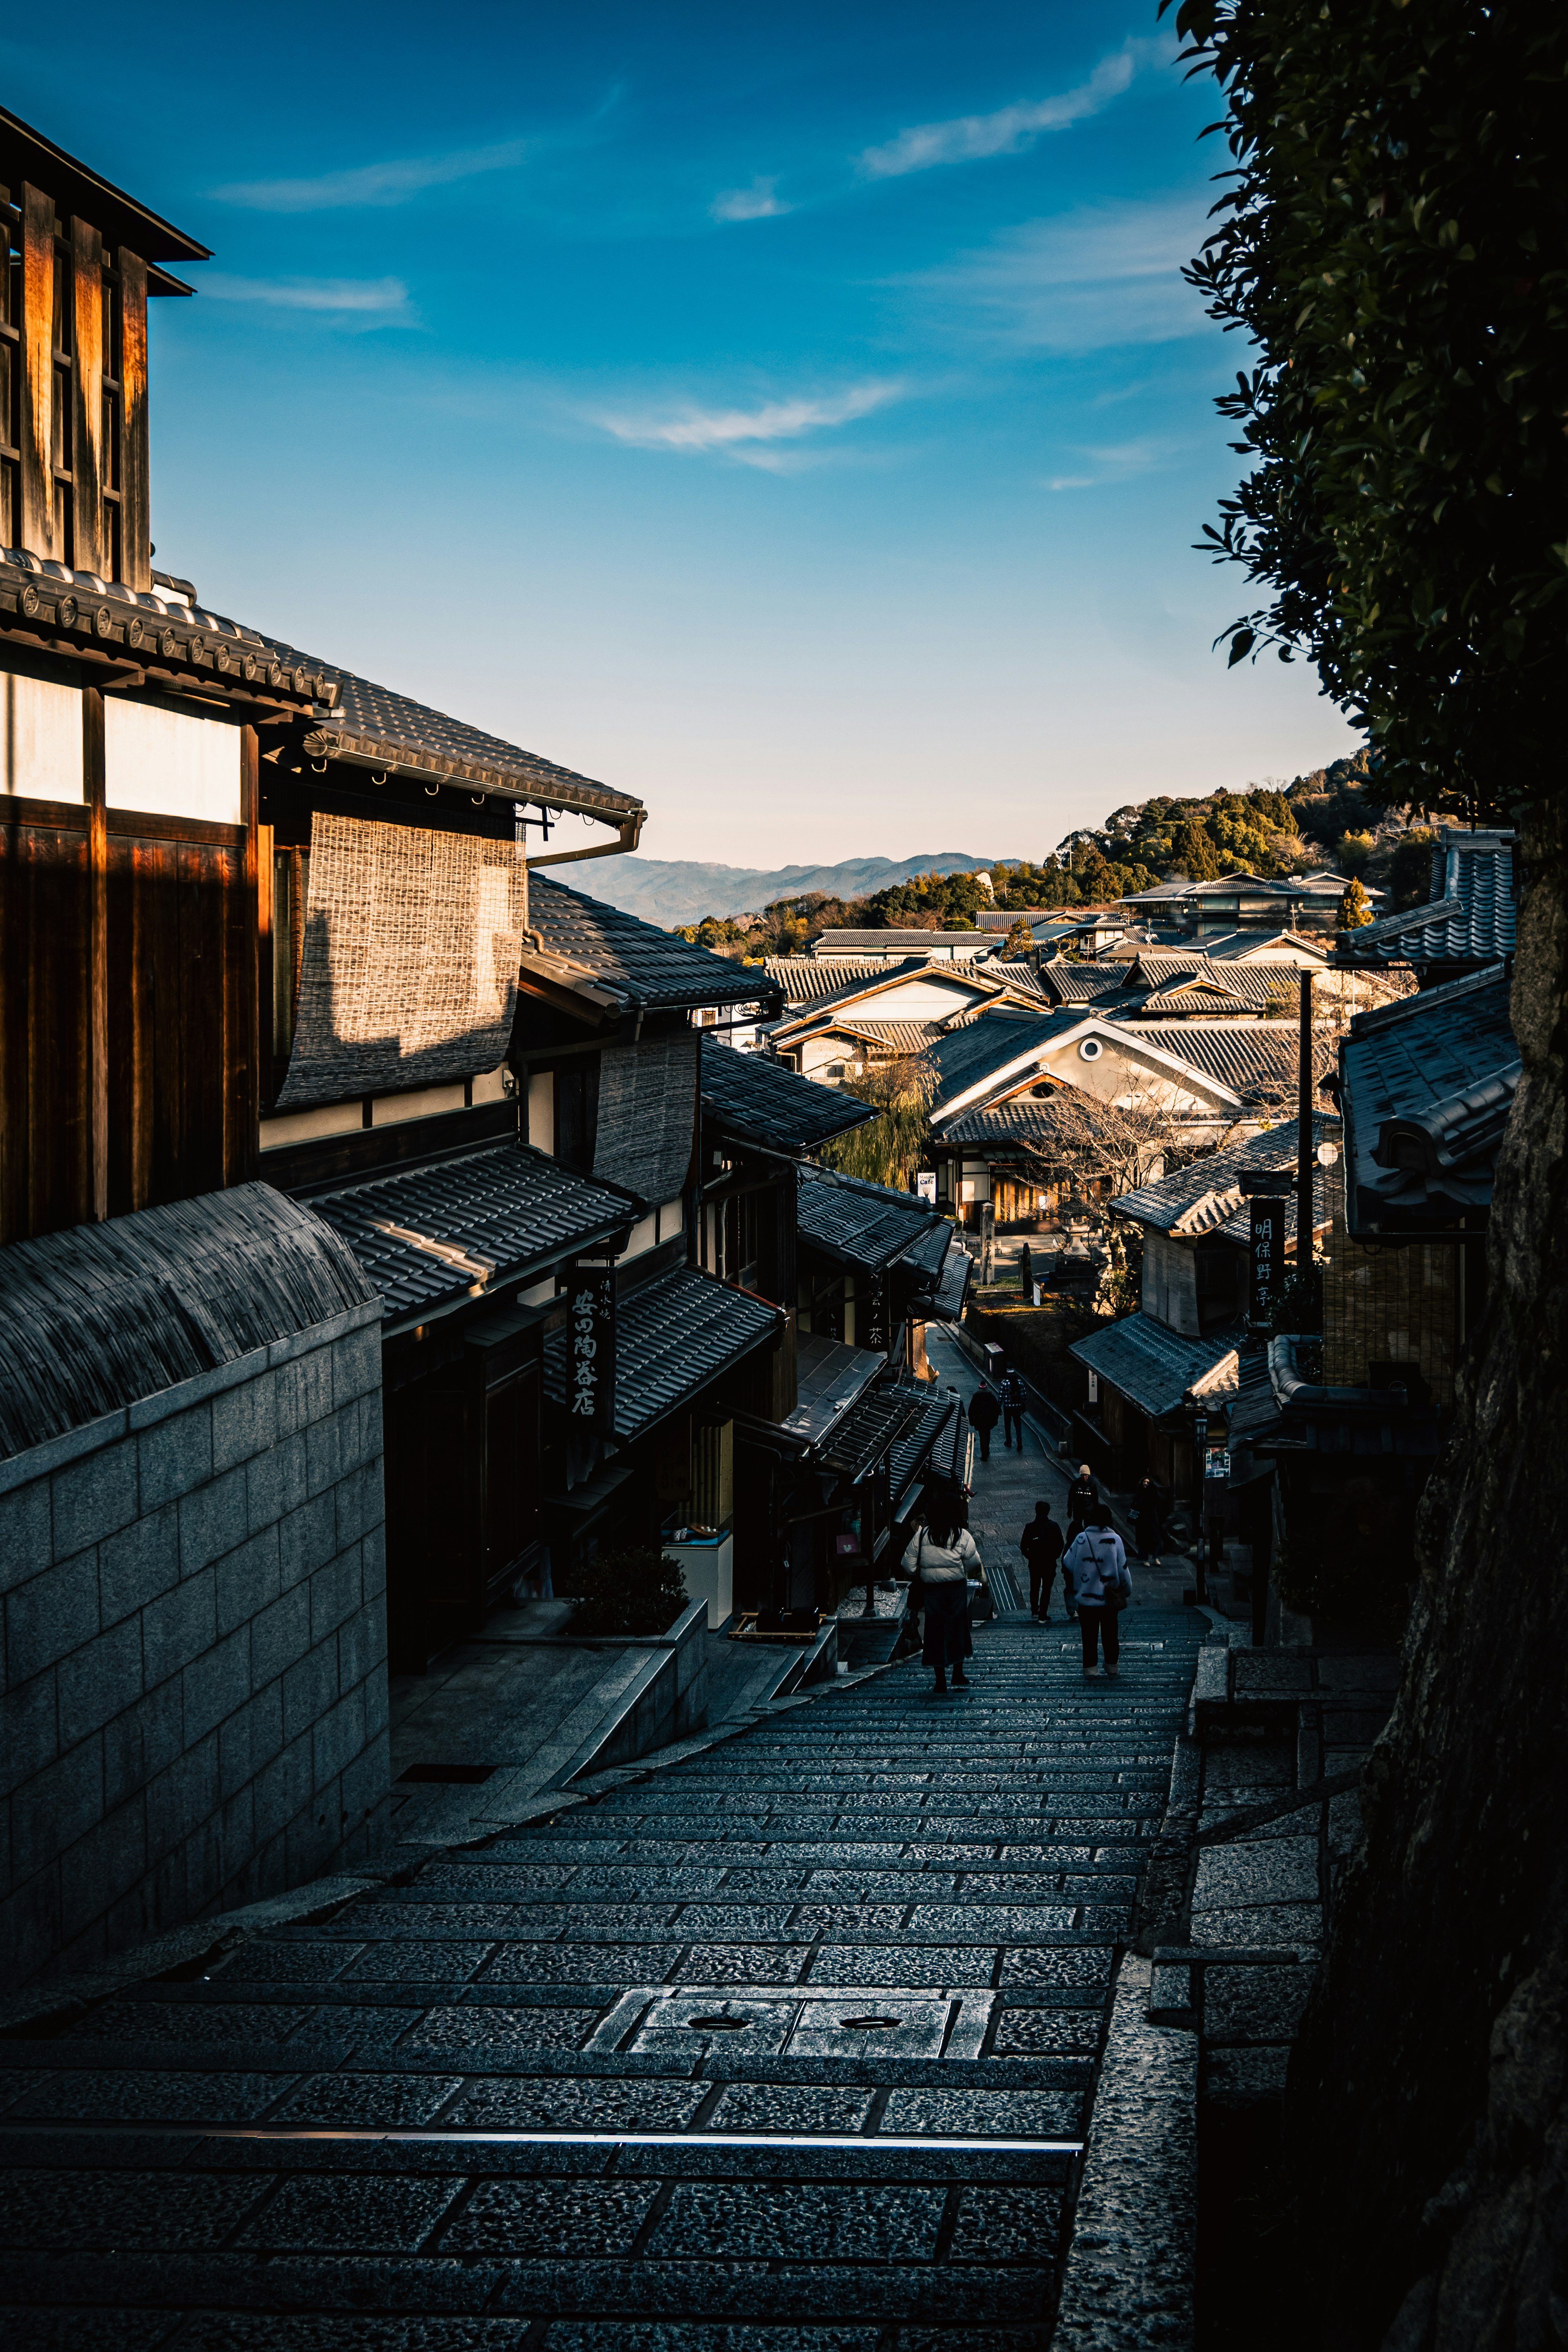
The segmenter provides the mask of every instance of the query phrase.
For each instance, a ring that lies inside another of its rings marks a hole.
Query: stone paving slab
[[[970,1689],[935,1700],[918,1664],[890,1670],[640,1776],[628,1774],[471,1847],[435,1852],[405,1885],[356,1893],[331,1917],[252,1937],[192,1981],[125,1986],[52,2034],[0,2046],[0,2204],[13,2342],[153,2352],[1043,2352],[1058,2292],[1077,2145],[1087,2128],[1136,1876],[1158,1824],[1202,1623],[1150,1611],[1120,1683],[1089,1685],[1047,1630],[1005,1618],[979,1632]]]

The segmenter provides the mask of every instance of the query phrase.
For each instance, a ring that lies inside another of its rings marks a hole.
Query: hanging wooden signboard
[[[594,1432],[606,1435],[613,1432],[615,1413],[616,1327],[615,1272],[613,1266],[580,1263],[573,1268],[567,1296],[568,1378],[568,1414],[574,1433]]]

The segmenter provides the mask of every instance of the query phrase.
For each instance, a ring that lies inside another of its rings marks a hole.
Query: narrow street
[[[1151,1605],[1130,1626],[1121,1682],[1085,1684],[1070,1629],[1008,1616],[978,1632],[971,1687],[935,1699],[917,1662],[835,1693],[533,1826],[435,1857],[406,1884],[379,1887],[314,1922],[255,1937],[218,1964],[137,1988],[1,2050],[8,2343],[16,2346],[450,2352],[488,2345],[545,2352],[909,2352],[935,2343],[1017,2352],[1047,2344],[1071,2189],[1140,1862],[1160,1819],[1203,1620]]]

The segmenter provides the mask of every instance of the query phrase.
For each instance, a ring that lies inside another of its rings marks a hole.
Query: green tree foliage
[[[973,929],[978,909],[991,904],[984,887],[973,874],[962,873],[946,876],[932,873],[915,877],[893,885],[860,902],[869,910],[868,927],[901,928],[912,925],[949,929]]]
[[[1342,898],[1336,918],[1336,930],[1346,931],[1363,927],[1373,919],[1372,908],[1360,878],[1352,878],[1348,888]]]
[[[1195,70],[1211,70],[1226,94],[1226,133],[1235,163],[1212,235],[1188,273],[1215,319],[1242,331],[1258,355],[1219,406],[1237,425],[1248,474],[1205,534],[1217,560],[1239,562],[1266,599],[1226,631],[1233,664],[1265,647],[1313,661],[1327,692],[1367,730],[1378,758],[1366,790],[1384,803],[1490,814],[1561,777],[1568,551],[1568,175],[1563,172],[1568,11],[1530,0],[1183,0],[1175,18]]]
[[[1341,871],[1359,877],[1365,872],[1376,847],[1373,835],[1368,831],[1348,832],[1342,835],[1339,844],[1336,862]]]
[[[842,1090],[877,1107],[879,1116],[826,1144],[819,1154],[824,1164],[841,1173],[864,1181],[910,1192],[926,1149],[928,1108],[933,1081],[926,1065],[915,1057],[906,1057],[873,1068],[862,1077],[846,1081]]]

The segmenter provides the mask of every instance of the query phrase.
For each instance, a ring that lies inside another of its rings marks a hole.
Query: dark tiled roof
[[[852,1348],[816,1333],[802,1333],[796,1342],[796,1403],[781,1425],[784,1433],[805,1448],[821,1444],[886,1369],[886,1359],[878,1352]]]
[[[923,1246],[926,1257],[910,1256],[910,1263],[934,1279],[935,1269],[927,1263],[934,1239],[940,1235],[943,1251],[951,1232],[946,1223],[912,1196],[850,1180],[813,1173],[803,1178],[797,1196],[797,1231],[800,1243],[849,1266],[869,1273],[879,1271]]]
[[[1327,958],[1331,941],[1322,934],[1312,936],[1284,929],[1270,932],[1258,929],[1238,929],[1228,932],[1207,935],[1203,940],[1203,953],[1213,961],[1227,963],[1235,960],[1257,959],[1260,949],[1282,943],[1312,955],[1314,967],[1321,967]],[[1297,967],[1283,962],[1273,969],[1289,971]]]
[[[1237,1390],[1238,1362],[1236,1338],[1221,1334],[1204,1339],[1184,1339],[1140,1310],[1071,1344],[1068,1353],[1148,1415],[1155,1419],[1177,1407],[1189,1388],[1199,1387],[1205,1395],[1219,1396]]]
[[[742,1054],[711,1034],[701,1038],[701,1093],[703,1116],[723,1134],[783,1151],[809,1150],[877,1116],[875,1107],[796,1074],[759,1053]]]
[[[890,1384],[876,1386],[838,1424],[823,1452],[827,1463],[855,1482],[864,1477],[889,1453],[896,1439],[910,1428],[920,1411],[919,1401],[899,1387]]]
[[[889,1493],[894,1517],[900,1516],[899,1507],[930,1457],[943,1431],[957,1412],[956,1400],[942,1392],[932,1397],[928,1391],[920,1408],[919,1415],[894,1444],[889,1459]]]
[[[1055,1134],[1062,1115],[1057,1092],[1047,1097],[1022,1097],[965,1111],[942,1129],[942,1142],[988,1144],[1046,1142]],[[1072,1117],[1088,1108],[1091,1111],[1096,1098],[1075,1090],[1072,1097]]]
[[[773,1341],[782,1325],[778,1311],[754,1296],[693,1271],[679,1268],[639,1285],[616,1301],[615,1437],[626,1444],[690,1400],[758,1348]],[[552,1332],[545,1342],[544,1391],[552,1403],[564,1409],[567,1397],[567,1333]]]
[[[966,953],[985,951],[989,944],[988,935],[977,929],[938,930],[918,927],[889,927],[884,929],[826,929],[814,944],[813,952],[822,957],[870,952],[928,954],[957,946]]]
[[[1346,1218],[1352,1234],[1453,1229],[1460,1214],[1489,1204],[1499,1146],[1522,1069],[1509,1017],[1509,986],[1500,966],[1357,1017],[1340,1053],[1346,1128]]]
[[[642,1206],[634,1195],[581,1176],[537,1150],[510,1140],[426,1166],[404,1170],[315,1192],[308,1204],[348,1245],[384,1303],[390,1327],[473,1293],[546,1267],[633,1222]]]
[[[1296,995],[1296,975],[1291,970],[1271,972],[1266,969],[1233,966],[1227,970],[1207,967],[1175,977],[1152,989],[1143,1001],[1144,1013],[1151,1018],[1230,1012],[1253,1013],[1288,1003]],[[1139,969],[1141,978],[1145,968],[1142,960]]]
[[[307,1207],[260,1182],[12,1243],[0,1250],[0,1459],[6,1459],[374,1300],[374,1293],[353,1257]]]
[[[789,1041],[793,1049],[809,1039],[825,1036],[842,1037],[849,1041],[860,1040],[890,1055],[921,1055],[933,1041],[946,1033],[944,1024],[932,1022],[880,1020],[840,1015],[799,1033]]]
[[[822,960],[805,955],[767,959],[763,968],[768,979],[777,986],[785,1005],[793,1009],[824,1003],[853,991],[857,984],[887,978],[890,968],[885,960],[879,958]],[[910,959],[909,969],[918,969],[922,959]]]
[[[1127,985],[1126,969],[1119,962],[1104,964],[1078,962],[1054,958],[1039,967],[1039,985],[1054,1003],[1086,1004],[1124,989]]]
[[[1162,1231],[1170,1231],[1185,1213],[1206,1194],[1231,1190],[1239,1171],[1296,1167],[1298,1139],[1296,1120],[1289,1119],[1249,1139],[1200,1157],[1182,1170],[1113,1199],[1110,1208]],[[1313,1144],[1341,1141],[1341,1122],[1328,1113],[1313,1115]]]
[[[1454,962],[1487,965],[1514,951],[1517,935],[1514,888],[1514,835],[1507,832],[1475,833],[1445,827],[1435,845],[1431,902],[1342,935],[1335,942],[1339,960],[1353,962]]]
[[[1244,1102],[1278,1097],[1295,1084],[1299,1052],[1296,1027],[1288,1021],[1205,1022],[1190,1019],[1179,1021],[1120,1020],[1117,1027],[1230,1090]]]
[[[944,1105],[1007,1066],[1044,1048],[1079,1024],[1085,1017],[1084,1008],[1072,1006],[1037,1018],[996,1011],[963,1028],[948,1032],[930,1048],[929,1057],[937,1076],[937,1090],[931,1108],[939,1117]]]
[[[531,871],[529,877],[530,921],[542,936],[545,951],[590,969],[602,984],[647,1009],[680,1009],[754,1003],[773,993],[758,967],[745,967]]]

